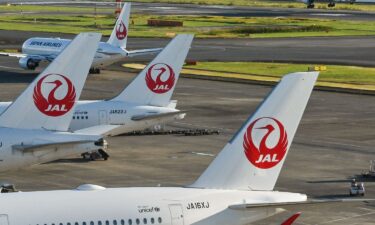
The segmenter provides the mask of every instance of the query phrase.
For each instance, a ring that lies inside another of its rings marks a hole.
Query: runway
[[[169,15],[212,15],[232,17],[283,17],[321,18],[330,19],[358,20],[375,20],[375,13],[371,12],[359,12],[343,10],[330,10],[287,8],[275,8],[257,7],[235,6],[203,5],[183,4],[147,3],[136,3],[132,5],[135,12],[152,14]]]
[[[375,49],[375,36],[361,36],[357,37],[322,37],[300,38],[282,38],[260,39],[194,39],[188,58],[200,61],[252,61],[275,62],[290,62],[301,63],[324,64],[352,65],[365,66],[375,66],[375,55],[373,49]],[[19,49],[24,41],[31,37],[55,37],[58,35],[53,33],[14,31],[6,31],[0,30],[0,49],[7,49],[12,48]],[[134,49],[155,48],[165,46],[170,39],[152,38],[132,38],[130,37],[128,41],[128,49]],[[149,61],[153,56],[139,57],[124,60],[127,61]],[[74,35],[59,34],[58,36],[62,38],[73,38]],[[4,57],[0,57],[0,66],[5,61]],[[103,41],[108,39],[104,36]]]
[[[195,15],[237,17],[291,17],[314,18],[350,20],[356,20],[369,21],[375,19],[375,12],[354,11],[344,10],[331,10],[313,9],[291,8],[282,8],[260,7],[238,6],[212,5],[184,4],[156,3],[140,3],[134,2],[132,6],[133,13],[164,15]],[[72,5],[57,2],[70,2],[68,1],[44,1],[43,4],[47,2],[56,2],[50,5]],[[102,7],[107,8],[113,8],[113,4],[97,4],[98,8]],[[39,3],[42,1],[34,0],[25,1],[23,0],[12,2],[22,2]],[[77,6],[89,7],[93,4],[74,4]],[[65,12],[54,12],[60,14],[70,14]],[[107,12],[99,12],[97,13],[110,14]]]
[[[177,123],[171,124],[171,128],[211,128],[220,129],[221,135],[190,137],[175,135],[120,137],[108,138],[111,157],[109,161],[87,162],[76,156],[50,163],[3,174],[1,180],[15,183],[22,191],[60,189],[71,189],[83,183],[91,183],[111,187],[150,186],[179,186],[192,183],[203,171],[221,149],[271,89],[272,87],[180,78],[174,96],[178,101],[178,109],[189,111],[186,119]],[[279,179],[276,190],[305,193],[312,197],[344,197],[348,196],[349,178],[367,169],[369,160],[373,159],[375,139],[373,131],[375,127],[374,112],[375,112],[374,97],[368,96],[314,91]],[[296,224],[373,224],[375,217],[374,205],[356,203],[303,208],[297,209],[304,212]],[[135,75],[125,72],[104,71],[101,75],[90,76],[83,92],[82,99],[105,99],[116,95]],[[18,72],[0,68],[0,94],[2,102],[13,100],[28,84],[37,75],[22,71]],[[367,198],[375,198],[375,183],[371,180],[366,180]],[[276,216],[256,224],[279,224],[281,218]]]

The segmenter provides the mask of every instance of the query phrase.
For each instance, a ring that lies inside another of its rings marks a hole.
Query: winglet
[[[16,128],[35,129],[43,128],[49,130],[67,131],[70,124],[75,103],[79,98],[81,93],[100,40],[102,34],[94,33],[80,33],[58,56],[27,88],[0,116],[0,126]]]
[[[301,214],[301,212],[298,212],[296,213],[290,217],[282,223],[280,224],[283,225],[292,225],[295,221]]]

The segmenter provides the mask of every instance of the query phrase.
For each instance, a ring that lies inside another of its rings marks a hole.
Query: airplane
[[[115,127],[111,126],[97,126],[85,131],[68,132],[68,128],[73,114],[76,100],[79,98],[97,47],[101,38],[101,34],[93,33],[82,33],[77,36],[56,58],[44,71],[40,73],[32,83],[21,93],[19,97],[2,112],[0,116],[0,172],[17,169],[32,165],[53,161],[69,155],[91,151],[96,151],[105,147],[102,134]]]
[[[160,52],[162,48],[145,49],[128,51],[126,48],[128,33],[131,3],[125,3],[117,21],[107,42],[100,42],[93,62],[90,69],[90,73],[100,73],[100,69],[122,60],[126,57],[131,57],[141,55],[153,54]],[[32,37],[25,41],[22,46],[22,53],[14,53],[0,52],[0,55],[19,58],[19,66],[24,69],[31,70],[35,70],[39,65],[41,61],[52,62],[63,50],[71,41],[70,39],[52,38]]]
[[[198,179],[190,185],[183,187],[150,187],[108,188],[90,184],[82,185],[72,190],[39,191],[35,192],[17,192],[0,194],[1,210],[0,225],[38,225],[42,224],[55,225],[138,225],[142,224],[185,225],[191,224],[198,225],[233,225],[248,224],[282,212],[282,208],[307,204],[316,204],[330,202],[344,202],[344,200],[326,200],[308,199],[305,194],[274,191],[274,187],[302,116],[318,76],[318,72],[298,72],[284,76],[280,82],[228,143]],[[361,199],[345,199],[349,201],[364,201]]]
[[[142,70],[139,74],[120,94],[109,100],[77,101],[68,131],[76,131],[95,126],[104,125],[112,125],[116,127],[106,133],[106,136],[112,136],[134,131],[141,130],[176,120],[183,119],[186,113],[175,108],[178,101],[171,101],[171,98],[193,39],[193,35],[187,34],[179,34],[163,49],[151,63]],[[0,102],[0,113],[7,109],[12,102]],[[101,151],[103,155],[107,155],[105,151]]]

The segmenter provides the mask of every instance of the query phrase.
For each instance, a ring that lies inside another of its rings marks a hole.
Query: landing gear
[[[13,184],[0,184],[0,193],[6,193],[17,192],[17,190]]]
[[[100,74],[101,72],[102,71],[98,68],[90,68],[89,73],[92,74]]]
[[[87,160],[94,161],[101,159],[106,160],[104,161],[108,160],[109,156],[109,155],[105,150],[101,149],[99,149],[99,150],[91,152],[88,152],[81,154],[82,158]]]
[[[99,153],[105,161],[108,160],[109,156],[109,154],[105,151],[103,149],[99,149],[98,151]]]
[[[36,70],[34,69],[39,66],[39,62],[37,62],[31,59],[30,58],[27,62],[27,65],[28,69],[32,70]]]

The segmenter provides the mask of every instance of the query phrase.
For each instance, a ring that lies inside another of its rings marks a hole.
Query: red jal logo
[[[145,79],[147,85],[149,89],[155,93],[160,94],[168,92],[174,86],[175,80],[175,75],[173,70],[169,65],[162,63],[158,63],[153,65],[147,70]],[[156,79],[153,78],[156,77]]]
[[[126,38],[127,34],[127,29],[123,21],[119,21],[121,22],[117,25],[116,32],[116,36],[118,40],[124,40],[122,39]]]
[[[39,111],[46,115],[55,117],[64,115],[71,110],[74,105],[75,101],[76,95],[75,89],[71,81],[66,77],[62,75],[58,74],[48,74],[41,78],[37,83],[34,89],[33,99],[35,104]],[[47,99],[43,94],[43,91],[47,95]],[[62,97],[57,99],[57,96]]]
[[[268,169],[273,167],[277,165],[285,156],[288,144],[287,134],[285,129],[282,123],[276,119],[269,117],[262,117],[252,122],[247,129],[244,135],[244,140],[243,145],[245,154],[248,160],[255,166],[262,169]],[[262,134],[256,132],[261,132],[263,131],[264,135],[260,141],[258,148],[253,140],[254,134]],[[273,144],[272,148],[267,147],[269,144]],[[271,142],[275,142],[276,139],[278,143],[269,143]],[[278,132],[278,138],[275,138]],[[255,126],[256,124],[260,124],[256,127]]]

